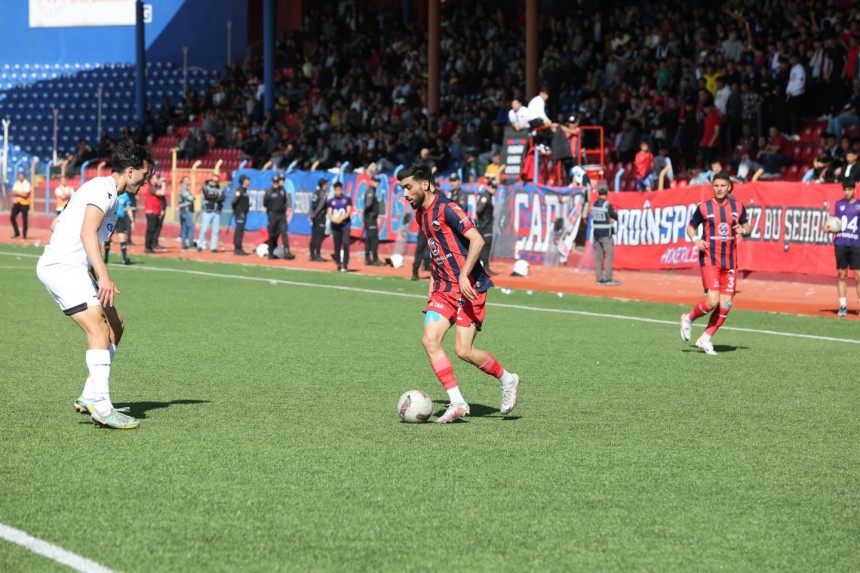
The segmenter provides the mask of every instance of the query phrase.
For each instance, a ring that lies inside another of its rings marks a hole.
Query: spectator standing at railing
[[[365,230],[365,265],[370,266],[384,266],[379,260],[378,252],[379,236],[378,222],[380,214],[380,204],[377,195],[377,190],[379,186],[380,178],[379,174],[374,174],[371,178],[370,186],[365,194],[363,217],[363,221]]]
[[[56,212],[58,216],[65,207],[74,192],[74,188],[67,183],[67,178],[64,176],[60,178],[59,185],[55,188],[56,206]]]
[[[162,213],[162,204],[159,197],[156,194],[156,187],[151,183],[144,195],[144,212],[146,220],[145,243],[145,247],[144,252],[148,254],[154,254],[155,237],[155,233],[158,221]]]
[[[217,244],[220,225],[220,218],[225,198],[224,193],[219,184],[217,177],[212,175],[204,185],[202,190],[203,198],[203,209],[201,229],[197,241],[197,249],[199,253],[206,247],[206,238],[207,232],[211,232],[209,244],[209,249],[212,253],[217,252]]]
[[[802,108],[804,98],[806,83],[806,72],[799,55],[795,52],[792,52],[789,58],[791,68],[789,74],[789,79],[785,91],[787,107],[786,128],[792,134],[799,135],[801,131],[802,115],[803,115]]]
[[[194,203],[195,199],[190,187],[190,178],[184,175],[181,180],[179,195],[180,231],[180,235],[181,249],[188,249],[194,247]]]
[[[609,286],[618,286],[620,282],[613,280],[612,276],[614,253],[614,223],[617,218],[617,213],[613,205],[607,200],[608,188],[605,183],[601,183],[598,189],[598,199],[591,208],[592,226],[592,239],[595,255],[595,275],[597,284]]]
[[[24,171],[19,171],[17,177],[17,181],[13,184],[12,193],[14,200],[10,215],[10,219],[13,229],[13,239],[17,238],[22,235],[20,234],[17,220],[19,214],[21,215],[23,231],[23,239],[27,239],[29,208],[30,210],[32,190],[30,183],[26,178]]]
[[[154,249],[165,249],[160,243],[160,234],[162,230],[164,218],[166,214],[167,202],[167,198],[166,181],[163,175],[157,173],[153,176],[152,187],[161,204],[161,209],[156,224],[154,235]]]
[[[640,151],[636,154],[634,164],[635,187],[637,191],[651,191],[653,187],[653,176],[654,158],[647,141],[643,140],[640,144]]]
[[[239,179],[239,185],[235,191],[231,206],[235,223],[234,238],[234,255],[245,256],[250,254],[243,250],[243,241],[246,221],[250,206],[248,191],[250,184],[250,178],[243,174]]]
[[[514,99],[511,104],[511,108],[508,113],[508,120],[511,127],[516,130],[520,131],[528,128],[530,120],[528,109],[524,107],[518,99]]]

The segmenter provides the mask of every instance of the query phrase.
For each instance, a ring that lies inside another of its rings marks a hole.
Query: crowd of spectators
[[[563,125],[571,115],[583,126],[602,125],[612,160],[631,163],[645,140],[655,157],[670,158],[676,172],[706,169],[716,160],[738,172],[776,174],[791,160],[780,150],[780,144],[797,138],[804,119],[828,119],[829,134],[838,139],[860,124],[860,10],[852,1],[738,0],[716,3],[670,0],[636,3],[583,0],[557,4],[554,12],[540,15],[540,81],[549,94],[545,106],[552,121]],[[353,1],[341,0],[330,13],[311,7],[300,29],[276,39],[275,108],[264,111],[261,60],[258,56],[225,68],[202,95],[190,93],[183,108],[183,118],[200,118],[180,146],[188,158],[201,153],[200,143],[239,149],[257,168],[269,162],[275,168],[330,169],[348,163],[351,169],[389,170],[421,157],[445,173],[462,168],[467,179],[481,174],[500,147],[513,101],[527,102],[536,94],[525,94],[525,16],[522,1],[492,8],[481,2],[441,4],[441,107],[438,115],[427,111],[427,35],[424,26],[403,22],[397,9],[373,14],[356,13]],[[147,130],[155,136],[170,131],[177,110],[161,110],[149,120]],[[589,135],[583,142],[589,148],[599,144]]]

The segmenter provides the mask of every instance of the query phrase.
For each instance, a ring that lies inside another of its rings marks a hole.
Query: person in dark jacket
[[[612,279],[612,271],[614,251],[614,243],[613,239],[614,229],[614,222],[617,218],[617,212],[607,199],[608,189],[605,184],[600,184],[598,191],[598,199],[591,208],[593,239],[593,244],[595,255],[595,267],[596,283],[608,286],[616,286],[620,283]]]
[[[273,187],[264,194],[263,204],[267,211],[268,219],[268,259],[275,259],[275,249],[280,235],[284,251],[284,258],[288,260],[296,258],[289,249],[287,214],[293,209],[290,203],[290,197],[286,192],[283,185],[285,178],[277,173],[273,178]]]
[[[315,262],[325,262],[325,259],[321,255],[321,249],[325,236],[327,216],[327,205],[328,197],[327,192],[329,183],[327,179],[323,178],[318,180],[318,184],[311,196],[310,213],[308,217],[312,228],[310,246],[310,261]]]
[[[365,265],[372,266],[381,266],[384,264],[379,261],[378,252],[379,237],[378,220],[381,211],[377,191],[380,179],[378,174],[371,177],[371,184],[365,195],[365,204],[363,214],[365,231],[366,235],[365,242]]]
[[[248,191],[250,183],[250,178],[243,174],[239,179],[239,187],[235,190],[233,199],[231,205],[235,221],[234,240],[234,255],[247,256],[249,253],[243,250],[243,241],[245,226],[250,204],[249,200]]]
[[[490,270],[489,262],[490,258],[493,239],[494,212],[493,201],[496,189],[496,183],[494,179],[489,178],[483,192],[479,195],[476,205],[476,225],[477,229],[481,234],[484,240],[484,246],[481,251],[480,256],[480,260],[486,273],[491,276],[499,274]]]

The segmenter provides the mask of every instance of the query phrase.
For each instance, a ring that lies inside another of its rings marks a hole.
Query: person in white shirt
[[[74,192],[74,188],[67,183],[67,178],[63,176],[60,179],[60,184],[55,188],[56,206],[56,212],[58,216],[65,207]]]
[[[534,96],[530,101],[528,105],[528,113],[531,127],[552,126],[552,121],[547,117],[545,106],[546,101],[549,97],[548,92],[542,88],[538,95]]]
[[[23,239],[27,240],[28,224],[28,215],[32,199],[31,195],[32,191],[30,183],[26,178],[23,171],[19,171],[17,179],[12,188],[12,194],[14,198],[14,203],[10,212],[10,219],[14,232],[12,239],[18,238],[22,234],[19,230],[17,219],[19,214],[21,214],[23,230]]]
[[[112,428],[129,429],[138,427],[139,421],[115,409],[109,396],[109,383],[112,360],[124,329],[124,324],[114,304],[115,295],[121,294],[110,277],[99,248],[111,234],[117,221],[118,195],[125,193],[135,196],[154,172],[155,164],[150,148],[125,140],[117,145],[111,160],[111,175],[89,180],[73,194],[66,207],[51,225],[53,233],[37,265],[37,275],[63,311],[84,331],[87,337],[86,363],[89,373],[83,392],[73,405],[77,411],[89,414],[95,424]]]
[[[518,99],[513,99],[511,106],[511,110],[509,110],[508,118],[510,124],[515,130],[519,131],[527,128],[529,125],[530,116],[527,108],[526,109]]]
[[[806,71],[797,53],[792,53],[790,57],[791,66],[788,83],[786,87],[786,98],[788,110],[787,119],[787,129],[790,133],[795,135],[799,134],[801,130],[802,114],[802,106],[804,97],[806,81]]]

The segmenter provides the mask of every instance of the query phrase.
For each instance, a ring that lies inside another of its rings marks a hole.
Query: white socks
[[[94,349],[86,351],[86,361],[90,375],[88,382],[91,386],[92,394],[94,401],[94,406],[97,413],[102,416],[108,416],[113,408],[109,394],[109,385],[111,358],[111,353],[107,350]]]
[[[508,370],[503,369],[503,373],[499,378],[500,384],[504,387],[510,387],[514,382],[514,378],[512,374],[507,371]]]
[[[840,307],[847,307],[847,297],[840,297],[839,299],[839,303]]]
[[[460,391],[458,386],[454,386],[453,388],[447,390],[451,403],[465,403],[465,400]]]
[[[92,377],[88,376],[86,380],[84,388],[81,397],[85,400],[92,401],[94,398],[94,392],[92,382]],[[110,363],[112,364],[117,348],[116,344],[110,343],[109,346],[110,359]]]

